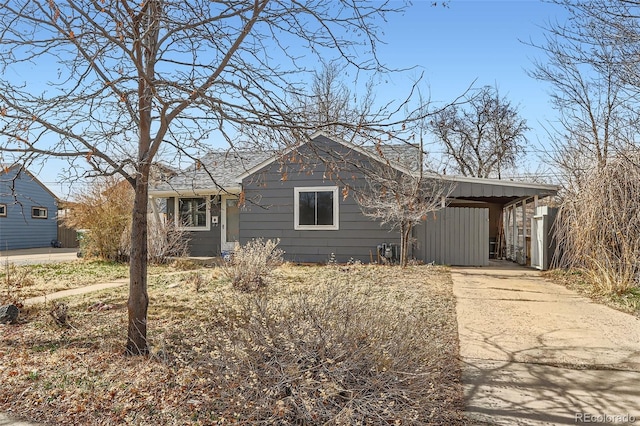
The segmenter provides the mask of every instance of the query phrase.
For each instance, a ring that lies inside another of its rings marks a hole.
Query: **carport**
[[[508,259],[523,265],[532,265],[544,270],[548,264],[549,253],[552,249],[550,233],[550,222],[554,219],[548,207],[548,198],[557,194],[559,187],[554,185],[468,177],[448,177],[443,178],[454,183],[455,187],[447,201],[447,207],[428,216],[425,222],[414,229],[415,246],[413,252],[415,257],[426,262],[463,266],[487,266],[490,259]],[[532,235],[536,236],[532,243]],[[536,232],[532,233],[533,226]]]

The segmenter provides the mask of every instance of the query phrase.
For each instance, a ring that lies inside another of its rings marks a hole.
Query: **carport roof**
[[[453,176],[443,176],[443,179],[457,183],[450,197],[453,198],[475,201],[496,202],[494,203],[506,204],[520,200],[530,198],[537,196],[540,198],[557,195],[560,186],[555,185],[494,179]]]

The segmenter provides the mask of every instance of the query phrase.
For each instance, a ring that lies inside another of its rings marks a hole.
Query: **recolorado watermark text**
[[[575,423],[601,423],[624,424],[631,424],[636,423],[637,417],[633,415],[629,414],[611,414],[599,413],[595,414],[591,413],[575,413]]]

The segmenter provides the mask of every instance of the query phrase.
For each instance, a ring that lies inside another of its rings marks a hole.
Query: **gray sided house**
[[[380,247],[399,245],[399,232],[379,223],[363,214],[356,198],[366,187],[370,171],[381,165],[381,158],[400,173],[416,173],[419,160],[417,150],[406,146],[376,148],[372,146],[360,146],[316,132],[305,143],[284,152],[213,152],[206,155],[201,161],[158,184],[150,192],[153,206],[157,206],[156,199],[166,199],[165,217],[190,233],[191,256],[219,256],[254,238],[279,239],[288,260],[298,262],[327,262],[331,257],[340,262],[359,260],[364,262],[377,261]],[[413,257],[424,262],[464,265],[486,265],[491,257],[506,256],[513,259],[527,251],[527,211],[542,198],[557,193],[555,186],[472,178],[440,177],[434,175],[433,179],[443,179],[454,188],[449,199],[442,201],[449,206],[429,216],[424,223],[414,228]],[[525,214],[517,217],[524,226],[511,226],[512,239],[508,240],[504,231],[509,207],[524,205]],[[517,232],[523,233],[522,248],[518,247]]]
[[[47,247],[51,246],[51,241],[57,239],[57,197],[33,175],[19,165],[12,166],[3,168],[0,172],[0,251],[16,249]]]

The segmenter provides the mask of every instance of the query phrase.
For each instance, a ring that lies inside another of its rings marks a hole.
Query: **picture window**
[[[338,221],[339,215],[339,208],[338,187],[303,187],[294,189],[294,229],[299,230],[335,230],[339,229],[339,225]]]

